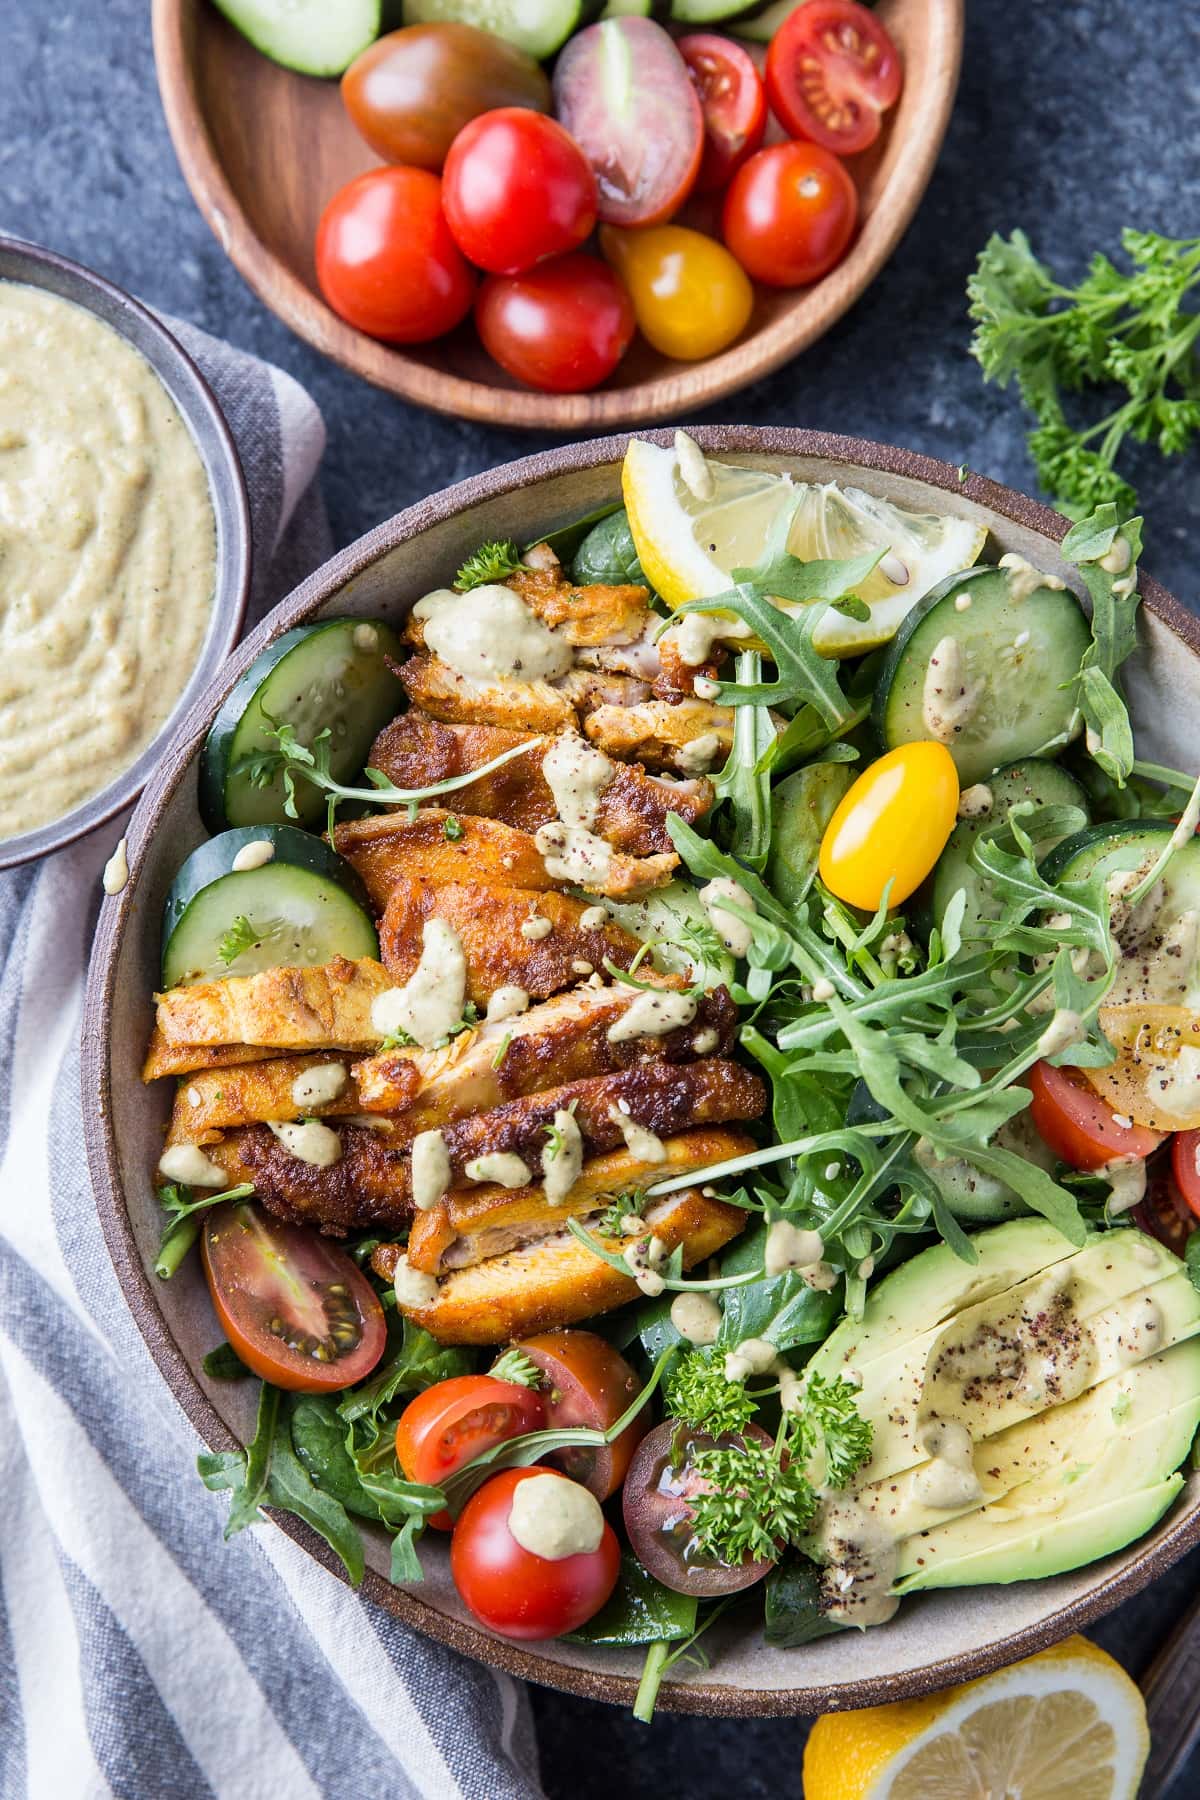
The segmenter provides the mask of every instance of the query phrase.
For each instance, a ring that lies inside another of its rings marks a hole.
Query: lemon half
[[[827,1716],[816,1721],[806,1746],[803,1769],[805,1800],[1010,1800],[1135,1800],[1150,1744],[1142,1693],[1116,1661],[1084,1638],[1074,1638],[996,1674],[922,1699]]]
[[[974,564],[983,548],[987,529],[962,518],[910,512],[855,487],[795,482],[785,474],[700,457],[695,446],[685,439],[686,470],[681,472],[680,453],[635,439],[629,445],[623,467],[623,495],[633,537],[646,576],[672,609],[694,599],[714,597],[728,588],[732,569],[753,564],[762,556],[770,530],[784,510],[792,514],[787,549],[804,560],[845,558],[879,552],[883,560],[856,591],[870,608],[870,620],[856,622],[830,610],[813,636],[818,650],[830,657],[856,655],[890,641],[912,606],[940,580]]]

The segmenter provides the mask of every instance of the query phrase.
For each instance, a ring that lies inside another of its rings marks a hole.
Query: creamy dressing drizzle
[[[501,1021],[524,1013],[529,1007],[530,997],[527,991],[516,985],[504,985],[492,991],[488,1001],[486,1011],[486,1021],[490,1023]]]
[[[1147,1184],[1147,1171],[1145,1158],[1117,1158],[1102,1167],[1099,1173],[1110,1184],[1110,1194],[1106,1209],[1111,1217],[1124,1212],[1141,1202],[1145,1196]]]
[[[198,1145],[180,1142],[167,1148],[159,1160],[158,1171],[170,1181],[196,1187],[219,1189],[225,1186],[227,1178],[224,1170],[206,1156]]]
[[[424,922],[421,958],[411,978],[402,987],[384,990],[372,1003],[371,1022],[382,1038],[402,1030],[424,1048],[432,1048],[458,1025],[462,1019],[466,987],[466,960],[459,934],[443,920],[434,917]]]
[[[491,1152],[474,1159],[466,1164],[465,1173],[470,1180],[482,1183],[496,1183],[506,1188],[513,1189],[528,1185],[532,1178],[530,1167],[520,1156],[510,1152]]]
[[[917,1474],[914,1485],[916,1497],[926,1505],[936,1510],[951,1510],[975,1505],[982,1497],[982,1487],[975,1472],[973,1459],[974,1445],[970,1432],[961,1422],[954,1420],[938,1420],[927,1423],[920,1435],[920,1442],[931,1460]]]
[[[602,888],[610,876],[613,852],[611,845],[585,827],[556,821],[541,826],[535,834],[535,844],[550,879],[591,889]]]
[[[429,1211],[443,1198],[451,1184],[451,1164],[443,1133],[437,1129],[429,1129],[418,1133],[413,1142],[411,1156],[411,1179],[413,1203],[419,1211]]]
[[[994,801],[992,790],[986,783],[979,783],[961,791],[957,809],[957,816],[961,819],[973,819],[986,817],[992,812]]]
[[[514,1487],[508,1519],[508,1532],[528,1553],[547,1561],[558,1561],[580,1554],[590,1554],[600,1547],[606,1523],[599,1502],[587,1487],[562,1475],[547,1473],[527,1476]]]
[[[345,1066],[339,1062],[329,1062],[310,1067],[296,1076],[291,1087],[291,1100],[298,1110],[303,1111],[315,1106],[330,1104],[338,1099],[347,1086],[348,1076]]]
[[[599,905],[586,907],[580,918],[580,925],[585,930],[596,930],[602,928],[608,923],[609,915],[606,908]]]
[[[584,1162],[584,1145],[581,1131],[573,1113],[566,1109],[559,1109],[555,1114],[553,1123],[556,1135],[548,1142],[542,1158],[543,1185],[546,1200],[549,1205],[561,1205],[579,1178]]]
[[[620,1131],[627,1149],[635,1158],[648,1163],[658,1163],[666,1160],[666,1149],[661,1139],[652,1131],[640,1125],[618,1106],[610,1108],[609,1117]]]
[[[1057,1008],[1038,1039],[1037,1046],[1038,1055],[1043,1058],[1049,1058],[1078,1042],[1087,1033],[1083,1018],[1077,1011],[1067,1008]]]
[[[102,876],[102,887],[106,895],[114,896],[123,891],[129,880],[129,870],[127,856],[127,841],[123,836],[105,865]]]
[[[484,584],[463,594],[449,589],[435,590],[417,603],[412,614],[422,624],[425,646],[458,674],[471,679],[518,680],[554,679],[567,673],[573,664],[573,648],[535,617],[515,592],[503,586]]]
[[[804,1269],[820,1263],[824,1252],[824,1244],[820,1233],[814,1230],[799,1228],[786,1220],[778,1220],[769,1226],[766,1239],[764,1260],[765,1274],[775,1276],[794,1268]]]
[[[665,1290],[665,1278],[659,1272],[659,1265],[665,1260],[668,1253],[666,1243],[656,1235],[652,1234],[648,1237],[641,1237],[624,1250],[622,1258],[641,1292],[648,1297],[656,1298]],[[643,1222],[639,1218],[638,1225],[642,1228]]]
[[[340,1160],[343,1152],[342,1141],[337,1132],[318,1121],[310,1120],[303,1122],[281,1124],[268,1121],[268,1128],[291,1156],[309,1165],[323,1168],[332,1166]]]
[[[676,762],[681,772],[686,776],[694,777],[706,774],[721,754],[723,747],[722,737],[716,732],[701,733],[677,751]]]
[[[730,902],[754,915],[756,908],[754,900],[740,883],[730,877],[720,877],[711,881],[699,891],[699,900],[711,924],[721,938],[725,947],[735,956],[744,958],[753,940],[753,929],[751,925],[723,907],[721,901]]]
[[[271,862],[275,854],[274,844],[268,839],[258,839],[243,845],[234,856],[231,867],[233,872],[250,872]]]
[[[922,699],[922,715],[925,728],[931,738],[946,744],[951,743],[970,721],[982,697],[985,685],[982,680],[967,682],[965,660],[959,640],[948,634],[938,642],[931,655],[924,679]]]
[[[607,1040],[613,1043],[630,1041],[640,1036],[663,1036],[690,1023],[696,1017],[697,1001],[688,994],[672,990],[646,990],[639,992],[624,1014],[608,1029]]]
[[[576,732],[565,732],[556,738],[542,761],[542,773],[550,789],[560,821],[569,828],[592,828],[599,815],[601,800],[615,773],[615,763]]]
[[[406,1254],[402,1254],[397,1260],[392,1278],[392,1283],[398,1305],[418,1309],[426,1307],[437,1297],[438,1285],[436,1278],[412,1267],[409,1263]]]
[[[701,1292],[690,1292],[685,1290],[676,1294],[670,1308],[670,1321],[680,1335],[696,1346],[705,1346],[715,1343],[721,1326],[723,1314],[720,1307],[711,1295]]]
[[[1014,605],[1020,605],[1039,589],[1063,590],[1066,584],[1063,580],[1039,570],[1018,553],[1010,552],[1000,556],[999,567],[1007,572],[1010,603]]]

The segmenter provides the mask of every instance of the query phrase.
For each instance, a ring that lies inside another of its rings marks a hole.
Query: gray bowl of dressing
[[[251,553],[247,493],[234,443],[209,387],[181,346],[145,308],[99,276],[36,245],[0,235],[0,869],[55,851],[121,812],[140,793],[167,740],[233,648],[241,629],[249,587]]]

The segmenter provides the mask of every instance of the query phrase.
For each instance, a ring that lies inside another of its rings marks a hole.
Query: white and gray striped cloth
[[[0,1797],[69,1800],[115,1795],[125,1800],[373,1800],[384,1795],[432,1800],[530,1800],[541,1792],[528,1701],[520,1686],[417,1636],[346,1588],[270,1524],[221,1541],[226,1499],[206,1492],[194,1471],[198,1440],[159,1377],[119,1292],[97,1221],[82,1144],[79,1045],[81,995],[103,864],[120,830],[112,825],[49,860],[0,876]],[[314,482],[325,432],[312,400],[287,376],[183,326],[174,328],[211,380],[239,444],[250,491],[258,567],[251,622],[328,552],[328,530]]]

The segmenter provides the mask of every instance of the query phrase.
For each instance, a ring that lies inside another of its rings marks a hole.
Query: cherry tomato
[[[858,193],[844,166],[829,152],[814,144],[792,143],[771,146],[756,153],[735,173],[725,198],[721,229],[727,246],[750,275],[768,285],[783,287],[802,286],[817,281],[840,261],[852,237],[858,214]]]
[[[542,1428],[547,1414],[538,1391],[485,1375],[450,1377],[420,1392],[406,1407],[396,1426],[396,1455],[405,1476],[412,1481],[436,1486],[480,1453],[510,1439]],[[445,1510],[428,1521],[437,1529],[451,1529],[452,1519]]]
[[[716,1439],[668,1419],[643,1438],[626,1477],[623,1494],[623,1518],[635,1554],[652,1575],[670,1589],[702,1598],[739,1591],[764,1578],[771,1565],[766,1561],[747,1560],[735,1567],[698,1550],[691,1533],[693,1511],[687,1500],[703,1489],[691,1468],[691,1454],[696,1448],[736,1447],[750,1434],[769,1444],[767,1433],[751,1423],[743,1434],[724,1434]]]
[[[628,288],[639,328],[648,341],[663,354],[681,361],[707,357],[725,348],[742,332],[753,310],[753,286],[740,265],[721,244],[699,232],[675,225],[645,227],[629,231],[605,224],[599,236],[605,256],[617,268]]]
[[[1131,1209],[1130,1217],[1139,1228],[1151,1235],[1180,1258],[1184,1256],[1189,1238],[1197,1227],[1196,1215],[1179,1191],[1170,1170],[1161,1165],[1149,1172],[1147,1190],[1144,1199]]]
[[[341,96],[352,122],[371,148],[387,161],[440,170],[454,137],[473,118],[498,107],[524,107],[546,114],[550,112],[550,81],[533,58],[492,33],[462,22],[416,24],[384,35],[360,54],[342,77]]]
[[[605,264],[589,255],[576,252],[514,277],[489,277],[480,288],[475,311],[478,333],[489,354],[514,377],[536,388],[554,392],[574,392],[596,386],[610,374],[626,352],[635,330],[634,310],[624,286]]]
[[[938,741],[918,740],[893,749],[866,768],[843,797],[824,832],[819,852],[819,873],[828,889],[847,903],[871,912],[878,908],[890,881],[889,902],[897,905],[909,897],[932,870],[954,827],[959,796],[958,774],[949,750]]]
[[[1029,1110],[1031,1121],[1045,1143],[1063,1161],[1080,1171],[1097,1170],[1114,1159],[1126,1157],[1146,1158],[1163,1141],[1162,1135],[1141,1126],[1118,1123],[1118,1116],[1086,1083],[1074,1070],[1039,1061],[1032,1066],[1024,1079],[1034,1095]]]
[[[441,207],[442,186],[437,177],[422,169],[392,167],[370,170],[343,187],[328,204],[319,222],[316,244],[317,276],[322,293],[334,311],[360,330],[391,343],[426,342],[452,329],[469,311],[476,279],[450,235]]]
[[[473,1495],[461,1512],[451,1541],[451,1571],[460,1596],[473,1613],[489,1628],[512,1639],[546,1639],[577,1629],[600,1610],[612,1592],[619,1574],[620,1550],[614,1531],[603,1519],[593,1495],[588,1497],[599,1521],[600,1533],[596,1549],[553,1558],[534,1553],[515,1538],[509,1526],[516,1489],[531,1480],[560,1482],[580,1495],[588,1491],[545,1469],[521,1468],[499,1472]]]
[[[471,261],[494,274],[515,274],[578,246],[592,232],[597,216],[596,184],[584,153],[556,120],[512,106],[480,115],[458,133],[445,160],[443,200],[447,222],[458,246]]]
[[[773,37],[767,53],[766,86],[771,109],[790,136],[810,140],[842,155],[866,149],[879,135],[882,114],[897,102],[904,74],[896,46],[876,16],[853,0],[809,0],[791,13]]]
[[[629,1363],[602,1336],[583,1330],[555,1330],[524,1341],[517,1347],[541,1369],[549,1384],[540,1390],[548,1426],[555,1429],[580,1425],[606,1431],[620,1418],[640,1391],[642,1385]],[[644,1414],[637,1417],[613,1444],[601,1450],[579,1445],[554,1452],[544,1460],[588,1488],[600,1501],[608,1498],[621,1484],[636,1447],[648,1427]]]
[[[747,50],[732,40],[713,33],[697,33],[680,38],[677,45],[701,102],[706,140],[694,192],[709,193],[725,188],[736,169],[762,145],[768,112],[762,80]]]
[[[1110,1108],[1153,1131],[1168,1132],[1200,1128],[1200,1082],[1194,1074],[1200,1054],[1200,1015],[1194,1007],[1141,1001],[1131,1005],[1102,1006],[1099,1015],[1100,1026],[1118,1054],[1112,1062],[1084,1070],[1085,1080]]]
[[[1200,1129],[1176,1133],[1172,1141],[1171,1152],[1171,1167],[1176,1186],[1194,1216],[1200,1220]]]
[[[383,1312],[372,1286],[347,1254],[310,1229],[272,1218],[245,1203],[230,1203],[207,1213],[202,1240],[202,1259],[214,1308],[227,1338],[243,1362],[264,1380],[291,1391],[326,1392],[345,1388],[365,1378],[380,1360],[387,1339]]]
[[[701,106],[678,49],[662,27],[646,18],[620,17],[594,24],[571,38],[559,56],[553,78],[555,112],[585,153],[596,176],[600,218],[626,226],[655,224],[667,219],[683,204],[695,182],[704,149],[704,120]]]

